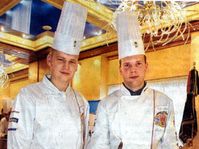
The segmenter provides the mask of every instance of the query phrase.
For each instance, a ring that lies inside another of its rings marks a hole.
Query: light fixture
[[[42,29],[46,31],[48,31],[52,30],[52,27],[48,25],[44,25],[43,27],[42,25]]]
[[[0,88],[2,88],[7,87],[9,80],[9,78],[5,70],[4,69],[4,63],[2,63],[6,60],[5,59],[3,56],[3,52],[1,50],[0,53]]]
[[[0,26],[0,31],[5,32],[5,30],[4,26]]]
[[[34,36],[30,34],[28,34],[22,33],[21,36],[25,39],[34,39]]]
[[[0,26],[0,31],[3,32],[9,32],[10,31],[9,27],[1,25]]]
[[[155,45],[161,45],[163,46],[175,40],[175,39],[182,38],[185,42],[185,44],[188,39],[190,34],[190,29],[191,25],[188,21],[185,14],[186,14],[184,9],[183,11],[184,4],[185,3],[181,1],[175,2],[177,1],[148,1],[126,0],[121,0],[121,4],[119,6],[116,10],[113,17],[113,25],[117,14],[122,12],[123,11],[129,11],[136,14],[140,23],[140,25],[144,31],[143,34],[143,38],[148,37],[148,44],[146,47],[146,51],[150,46],[154,48]],[[188,35],[185,38],[184,33],[188,31]]]
[[[100,36],[102,34],[102,30],[97,30],[99,31],[95,31],[94,34],[98,36]]]
[[[7,87],[8,81],[9,83],[9,78],[3,67],[0,65],[0,88],[4,88]]]
[[[11,16],[12,14],[12,13],[9,9],[6,13],[7,16]]]

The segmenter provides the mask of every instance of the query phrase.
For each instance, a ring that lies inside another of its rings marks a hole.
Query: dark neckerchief
[[[126,89],[130,92],[131,96],[140,95],[141,94],[143,89],[145,88],[146,84],[146,82],[144,82],[144,86],[140,89],[136,91],[133,91],[126,86],[125,86],[124,82],[123,84]]]

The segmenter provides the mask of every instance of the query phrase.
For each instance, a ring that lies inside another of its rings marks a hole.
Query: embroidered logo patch
[[[161,127],[166,127],[166,123],[168,114],[166,111],[160,111],[162,112],[158,112],[155,117],[154,120],[155,125],[157,125]]]

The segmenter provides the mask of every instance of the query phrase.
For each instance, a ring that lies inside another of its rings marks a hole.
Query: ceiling
[[[0,23],[3,25],[13,29],[14,30],[22,32],[33,35],[33,37],[35,37],[43,32],[47,30],[54,32],[56,29],[59,18],[61,11],[60,9],[52,5],[47,2],[39,0],[21,0],[20,2],[16,4],[13,8],[10,9],[0,16]],[[23,30],[23,26],[16,27],[12,24],[16,22],[15,21],[14,17],[19,17],[18,20],[25,20],[21,16],[17,16],[15,15],[19,9],[29,9],[28,11],[26,10],[20,10],[25,13],[30,13],[30,15],[22,16],[27,17],[29,22],[30,20],[30,24],[28,24],[28,30],[26,31]],[[105,31],[98,27],[91,24],[92,23],[87,22],[86,25],[85,33],[84,34],[85,38],[89,38],[98,35],[102,34]]]
[[[6,68],[7,73],[12,73],[23,69],[28,68],[28,63],[32,60],[24,61],[26,57],[31,57],[36,54],[35,52],[41,51],[47,47],[51,46],[53,39],[53,33],[56,29],[59,18],[64,0],[5,0],[0,2],[0,51],[2,48],[6,55],[6,59],[12,62],[13,65]],[[81,4],[88,9],[88,14],[86,26],[84,34],[84,40],[82,44],[81,51],[86,51],[104,45],[113,43],[117,41],[116,33],[110,25],[112,21],[114,10],[119,6],[120,0],[67,0],[69,1]],[[184,4],[184,9],[187,9],[187,17],[189,21],[199,20],[199,3],[191,1]],[[143,0],[138,3],[143,3]]]

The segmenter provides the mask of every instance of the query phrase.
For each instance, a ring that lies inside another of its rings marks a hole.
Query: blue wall
[[[100,100],[92,100],[88,101],[88,102],[90,106],[90,113],[96,114],[97,107]]]

